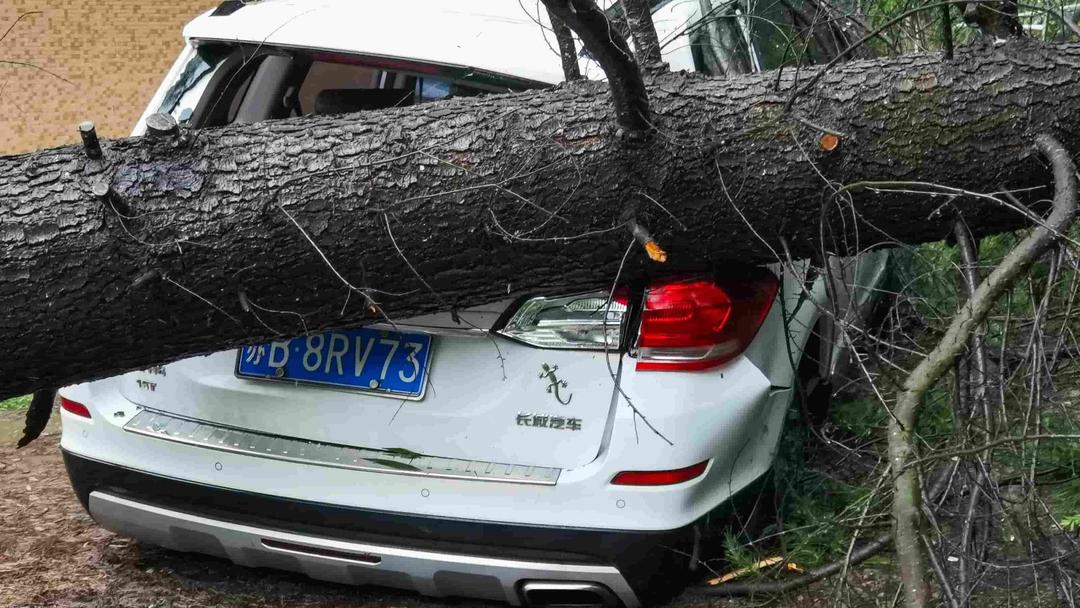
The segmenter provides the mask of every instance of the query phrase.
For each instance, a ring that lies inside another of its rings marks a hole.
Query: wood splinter
[[[658,263],[663,263],[667,261],[667,253],[652,237],[649,232],[634,220],[630,219],[627,224],[636,240],[643,246],[649,259]]]
[[[131,288],[136,290],[147,284],[152,280],[164,277],[158,269],[150,269],[137,277],[133,282]]]
[[[841,138],[836,134],[828,132],[822,132],[818,138],[818,146],[824,151],[829,152],[833,152],[840,146]]]

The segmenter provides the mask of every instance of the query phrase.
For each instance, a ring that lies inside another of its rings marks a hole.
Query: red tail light
[[[62,409],[72,414],[89,419],[91,418],[91,414],[86,406],[78,402],[62,397],[60,397],[60,405]]]
[[[616,485],[639,486],[654,486],[673,485],[694,479],[702,475],[707,468],[708,460],[682,469],[662,471],[626,471],[618,473],[612,480],[611,484]]]
[[[636,370],[667,371],[701,370],[721,365],[733,359],[743,352],[756,334],[769,311],[778,289],[777,278],[770,273],[749,279],[714,281],[700,278],[671,280],[652,285],[646,292],[637,344],[639,351]]]

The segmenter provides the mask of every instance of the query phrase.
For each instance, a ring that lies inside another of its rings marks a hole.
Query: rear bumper
[[[271,567],[301,572],[319,579],[350,583],[373,584],[414,590],[432,596],[461,595],[521,604],[520,585],[527,581],[578,581],[602,584],[630,608],[662,591],[673,555],[690,551],[693,538],[692,526],[663,532],[636,532],[532,526],[418,516],[290,499],[205,485],[160,476],[89,459],[64,450],[65,463],[77,495],[94,519],[110,530],[173,549],[219,555],[243,565]]]
[[[519,604],[519,588],[528,581],[585,581],[599,584],[612,591],[629,608],[638,606],[636,597],[615,567],[537,562],[480,557],[360,543],[292,533],[209,518],[150,505],[94,490],[89,497],[89,508],[95,519],[106,528],[176,550],[185,550],[217,555],[247,566],[266,567],[302,572],[314,578],[349,584],[375,584],[412,589],[431,596],[463,595]]]

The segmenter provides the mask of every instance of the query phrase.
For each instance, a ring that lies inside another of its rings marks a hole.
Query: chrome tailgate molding
[[[167,441],[209,449],[308,465],[390,474],[549,486],[555,486],[562,470],[555,468],[427,456],[413,456],[357,446],[345,446],[295,438],[283,437],[215,424],[148,409],[143,409],[122,428],[128,432]]]

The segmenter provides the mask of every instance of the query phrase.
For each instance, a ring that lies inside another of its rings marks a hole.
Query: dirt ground
[[[0,607],[112,608],[250,607],[254,608],[290,606],[320,608],[352,607],[439,608],[447,606],[492,608],[497,605],[461,600],[432,600],[416,594],[378,588],[345,586],[318,582],[299,575],[268,570],[244,568],[216,558],[174,552],[119,537],[96,526],[81,508],[68,484],[58,448],[59,431],[54,420],[44,437],[22,450],[12,449],[22,427],[23,411],[0,411]],[[894,582],[871,569],[860,570],[851,575],[858,598],[848,598],[847,605],[882,606],[891,604]],[[831,583],[766,604],[804,608],[834,605]],[[672,606],[695,608],[708,606],[745,608],[762,605],[762,600],[711,600],[691,592],[676,600]]]

